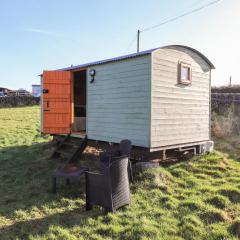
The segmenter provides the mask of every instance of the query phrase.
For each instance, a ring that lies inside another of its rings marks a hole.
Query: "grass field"
[[[80,185],[75,185],[68,189],[63,189],[53,196],[50,191],[50,178],[52,170],[58,165],[57,161],[49,158],[52,148],[49,137],[41,137],[39,130],[39,107],[26,107],[24,108],[0,109],[0,239],[25,239],[51,240],[56,239],[66,240],[87,239],[166,239],[172,240],[189,239],[204,239],[213,240],[236,239],[240,236],[240,165],[239,161],[240,145],[239,138],[235,137],[227,141],[217,140],[217,145],[223,152],[215,152],[209,155],[195,157],[188,161],[175,164],[165,168],[161,167],[146,171],[138,175],[136,181],[131,185],[132,199],[132,207],[119,210],[116,214],[105,214],[101,209],[96,207],[91,211],[85,213],[84,184],[83,178]],[[88,154],[84,154],[85,162],[88,158]]]

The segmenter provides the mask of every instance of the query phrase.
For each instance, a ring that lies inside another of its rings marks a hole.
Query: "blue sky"
[[[0,43],[0,85],[14,89],[23,88],[31,89],[31,85],[39,82],[38,74],[44,69],[49,70],[107,58],[117,56],[136,51],[136,42],[132,44],[130,48],[126,51],[138,28],[142,29],[159,23],[166,18],[177,15],[212,1],[213,0],[130,0],[113,1],[109,0],[91,0],[87,1],[73,0],[26,0],[22,1],[2,0],[0,4],[0,28],[1,32]],[[239,59],[240,53],[240,0],[223,0],[208,8],[148,32],[142,33],[140,46],[142,50],[170,44],[181,44],[188,45],[197,49],[203,53],[213,62],[217,69],[213,73],[213,85],[219,85],[228,83],[231,74],[234,84],[240,83]]]

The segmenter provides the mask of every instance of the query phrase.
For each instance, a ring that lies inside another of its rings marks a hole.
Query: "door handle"
[[[46,104],[46,109],[42,110],[44,111],[46,111],[44,112],[50,111],[49,106],[49,101],[47,99]]]
[[[48,89],[44,89],[42,90],[43,94],[49,93],[49,90]]]

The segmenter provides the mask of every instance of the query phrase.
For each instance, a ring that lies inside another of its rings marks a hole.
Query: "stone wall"
[[[0,108],[12,107],[23,106],[27,106],[36,105],[40,104],[40,98],[38,98],[31,96],[6,96],[4,97],[0,97]]]

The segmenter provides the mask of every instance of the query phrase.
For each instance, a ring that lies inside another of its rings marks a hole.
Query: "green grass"
[[[161,167],[143,172],[138,174],[136,181],[131,185],[132,199],[132,207],[120,209],[116,214],[105,214],[101,208],[96,207],[91,211],[85,212],[84,180],[68,189],[63,188],[55,195],[50,193],[51,181],[51,172],[59,164],[56,159],[49,158],[53,149],[49,137],[42,137],[39,131],[39,107],[26,107],[24,108],[0,109],[0,239],[31,239],[46,240],[61,239],[65,240],[88,239],[167,239],[171,240],[190,239],[205,239],[212,240],[237,239],[240,234],[240,166],[238,153],[239,149],[237,138],[227,140],[217,140],[217,148],[222,148],[223,152],[217,151],[209,155],[195,157],[188,161],[175,164],[165,168]],[[90,155],[90,150],[83,155],[84,164],[92,165],[96,158]]]

